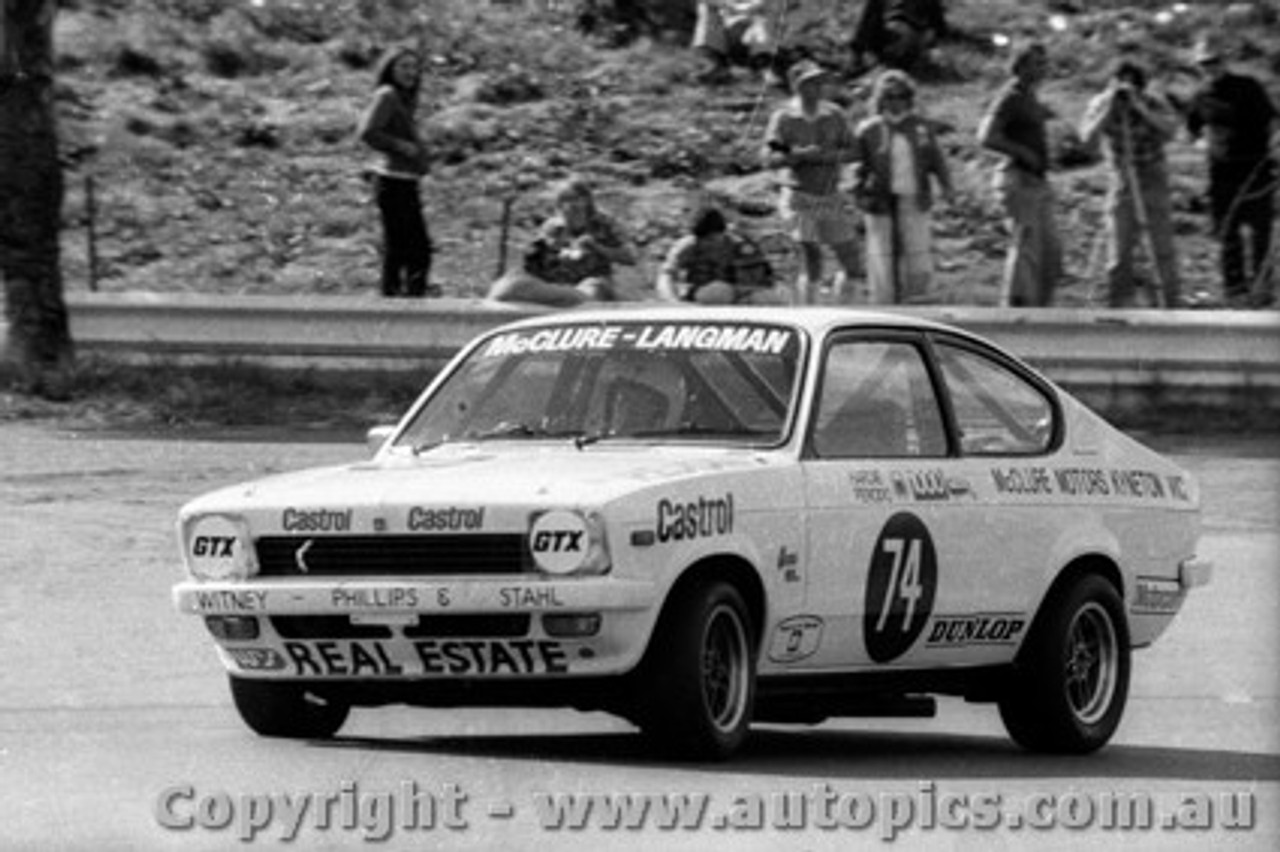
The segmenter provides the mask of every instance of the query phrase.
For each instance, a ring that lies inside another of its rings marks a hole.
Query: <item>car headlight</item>
[[[255,551],[252,546],[247,526],[243,520],[234,516],[214,514],[193,517],[183,522],[182,540],[184,561],[189,572],[195,579],[205,581],[244,580],[258,571]]]
[[[529,544],[534,563],[539,570],[552,575],[587,574],[597,575],[607,573],[611,566],[603,518],[600,514],[566,510],[553,510],[533,515],[530,523]]]

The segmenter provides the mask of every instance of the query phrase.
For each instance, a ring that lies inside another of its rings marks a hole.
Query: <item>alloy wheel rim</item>
[[[1105,716],[1110,708],[1118,685],[1119,669],[1119,645],[1113,620],[1101,604],[1092,601],[1077,612],[1068,631],[1065,658],[1065,682],[1067,698],[1073,714],[1082,724],[1096,724]]]
[[[739,724],[746,708],[748,680],[747,665],[747,643],[745,629],[735,611],[725,605],[714,610],[708,622],[704,636],[702,660],[702,676],[704,700],[712,722],[720,731],[730,731]]]

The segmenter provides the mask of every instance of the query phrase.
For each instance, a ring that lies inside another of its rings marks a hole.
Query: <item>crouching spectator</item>
[[[781,305],[789,301],[776,287],[771,266],[758,245],[729,226],[721,212],[712,207],[696,211],[691,222],[690,233],[677,241],[670,250],[657,279],[656,288],[659,297],[668,301],[683,301],[711,305],[748,304],[757,305]]]
[[[506,274],[491,286],[488,296],[492,300],[526,302],[559,307],[572,307],[587,301],[612,301],[616,299],[613,277],[614,264],[633,265],[636,259],[634,249],[617,223],[596,208],[592,191],[585,181],[573,178],[559,190],[556,197],[557,213],[547,220],[525,253],[522,267]]]
[[[729,82],[731,64],[745,65],[762,73],[770,84],[781,82],[774,64],[777,52],[772,19],[776,13],[772,0],[699,0],[692,47],[704,57],[706,65],[699,75],[699,82],[714,84]]]
[[[862,67],[868,65],[872,59],[885,66],[908,71],[917,71],[927,61],[930,50],[949,33],[943,0],[866,0],[852,43],[855,65]]]

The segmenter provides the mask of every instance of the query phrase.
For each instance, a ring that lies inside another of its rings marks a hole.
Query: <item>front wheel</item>
[[[644,732],[682,756],[724,760],[740,747],[749,732],[755,695],[755,657],[750,616],[741,594],[730,583],[715,581],[698,585],[672,602],[658,625],[642,668],[641,686],[645,708],[641,723]]]
[[[349,714],[349,706],[329,699],[305,687],[285,681],[247,679],[229,675],[230,687],[236,708],[245,724],[257,734],[268,737],[308,739],[326,739],[337,733]]]
[[[1104,746],[1117,728],[1127,699],[1130,671],[1130,644],[1123,602],[1113,585],[1101,577],[1090,573],[1047,599],[1018,660],[1017,671],[998,707],[1010,737],[1025,748],[1042,752],[1084,754]]]

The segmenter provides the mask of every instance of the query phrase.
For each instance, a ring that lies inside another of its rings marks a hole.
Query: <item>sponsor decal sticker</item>
[[[721,497],[712,498],[700,497],[690,502],[680,502],[664,499],[657,503],[657,538],[660,543],[690,541],[701,538],[729,535],[734,531],[734,497],[731,492]]]
[[[419,589],[412,587],[394,587],[354,588],[336,587],[330,593],[332,606],[339,610],[360,609],[409,609],[418,608],[420,601]]]
[[[777,563],[777,569],[782,572],[784,581],[790,583],[800,582],[801,576],[798,569],[799,561],[799,553],[784,545],[780,548]]]
[[[1013,644],[1022,633],[1027,622],[1020,613],[984,613],[971,615],[939,615],[934,618],[927,634],[926,645],[935,647],[939,646],[1002,645]]]
[[[284,509],[281,519],[281,526],[284,531],[293,532],[346,532],[352,530],[352,513],[351,509],[335,510],[323,508],[311,509],[290,508]]]
[[[895,496],[905,501],[913,500],[919,502],[940,502],[949,500],[952,495],[952,489],[943,470],[939,469],[892,471],[890,475]]]
[[[196,608],[201,612],[229,613],[257,612],[265,610],[267,594],[266,590],[238,590],[206,591],[197,590],[195,594]]]
[[[392,661],[382,642],[374,641],[335,641],[308,642],[285,641],[284,648],[296,674],[302,676],[348,676],[371,675],[396,675],[405,674],[403,668]]]
[[[1035,495],[1045,495],[1054,493],[1052,480],[1048,469],[1043,467],[992,469],[991,474],[996,491],[1001,494],[1009,494],[1022,496]]]
[[[780,663],[794,663],[813,655],[820,647],[824,622],[820,617],[809,615],[802,615],[789,618],[779,623],[775,629],[769,652],[769,660]]]
[[[889,662],[907,652],[921,634],[932,612],[938,582],[936,552],[928,529],[920,518],[910,512],[899,512],[890,517],[883,528],[872,552],[864,598],[863,637],[870,659],[879,663]]]
[[[1112,470],[1111,475],[1111,488],[1117,495],[1142,499],[1162,500],[1167,498],[1164,481],[1157,475],[1148,471],[1138,470]]]
[[[1132,610],[1136,613],[1165,614],[1173,614],[1179,611],[1186,593],[1177,581],[1160,578],[1138,578]]]
[[[246,670],[261,671],[272,671],[285,669],[286,660],[276,651],[270,648],[235,648],[225,650],[239,668]]]
[[[894,494],[881,472],[877,470],[856,470],[849,473],[850,484],[856,501],[869,504],[894,502]]]
[[[589,535],[586,520],[577,513],[558,510],[544,513],[535,519],[529,532],[529,543],[533,558],[541,569],[551,574],[566,574],[580,567],[587,557]]]
[[[557,590],[553,587],[521,586],[504,587],[499,590],[499,606],[509,609],[541,609],[560,608],[565,606],[564,602],[559,598]]]
[[[1147,470],[1076,467],[1050,469],[1038,466],[996,468],[991,469],[992,482],[998,494],[1016,496],[1059,495],[1076,498],[1121,498],[1157,501],[1172,500],[1189,503],[1185,480],[1179,476],[1162,477]]]
[[[444,532],[473,531],[483,529],[485,509],[451,507],[434,509],[422,507],[412,507],[408,512],[406,523],[408,530],[416,532]]]
[[[796,343],[796,331],[765,325],[736,323],[728,324],[667,323],[663,324],[589,325],[571,325],[552,328],[507,333],[489,340],[480,357],[489,358],[534,353],[615,350],[713,351],[770,355],[780,355]]]
[[[247,565],[250,555],[244,546],[239,524],[231,518],[217,515],[201,517],[194,525],[189,536],[189,564],[193,572],[199,577],[210,580],[226,579],[234,575],[244,576],[247,572]]]
[[[561,674],[569,672],[569,655],[563,643],[550,640],[523,639],[519,640],[460,639],[456,640],[418,640],[411,644],[425,675],[509,675]],[[289,665],[297,676],[394,676],[406,674],[404,666],[393,661],[386,642],[366,640],[334,640],[330,641],[285,641],[284,646]]]
[[[426,674],[473,674],[486,675],[509,674],[561,674],[569,671],[568,655],[562,643],[554,640],[424,640],[413,643]]]

